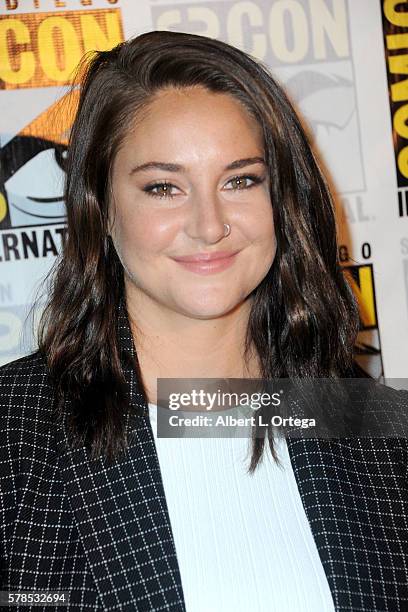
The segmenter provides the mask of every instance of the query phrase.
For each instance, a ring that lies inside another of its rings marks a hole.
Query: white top
[[[285,438],[276,439],[276,448],[284,469],[280,469],[275,463],[268,447],[263,460],[252,476],[246,473],[249,463],[251,439],[244,438],[157,438],[157,406],[149,403],[149,410],[178,559],[187,612],[325,612],[334,612],[333,599],[296,483]]]

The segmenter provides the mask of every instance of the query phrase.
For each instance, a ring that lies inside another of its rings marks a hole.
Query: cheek
[[[274,245],[275,241],[275,234],[272,209],[270,203],[266,202],[261,206],[259,206],[254,214],[245,219],[244,222],[247,238],[252,242],[256,244],[269,245]]]
[[[246,230],[246,238],[252,246],[252,251],[251,273],[260,282],[273,263],[276,253],[276,240],[272,209],[270,202],[266,202],[258,208],[256,213],[247,219]]]
[[[164,250],[170,246],[174,238],[175,232],[173,225],[167,222],[162,218],[158,219],[149,212],[145,214],[141,211],[128,215],[117,216],[114,233],[117,244],[125,258],[131,258],[136,256],[140,259],[144,260],[148,260]]]

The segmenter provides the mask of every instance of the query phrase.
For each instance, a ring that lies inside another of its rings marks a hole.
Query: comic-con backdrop
[[[35,348],[34,329],[44,302],[39,301],[33,317],[27,318],[41,282],[60,253],[65,231],[65,211],[62,193],[64,160],[72,117],[64,104],[73,72],[84,52],[111,48],[124,39],[154,29],[197,33],[226,41],[262,60],[285,87],[298,111],[319,154],[336,198],[341,263],[345,266],[360,306],[361,328],[356,352],[359,362],[373,377],[406,377],[408,367],[408,2],[399,0],[131,0],[0,0],[0,223],[0,364],[16,359]]]

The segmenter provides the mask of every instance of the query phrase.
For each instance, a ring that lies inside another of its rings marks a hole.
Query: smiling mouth
[[[216,258],[208,259],[199,259],[191,260],[191,258],[180,258],[178,259],[174,258],[174,261],[189,271],[205,275],[220,272],[232,266],[235,261],[238,251],[231,254]]]
[[[210,253],[212,252],[205,253],[205,252],[192,255],[182,256],[172,258],[177,261],[190,262],[194,263],[207,262],[211,261],[218,260],[230,257],[238,253],[238,249],[237,251],[221,251]]]

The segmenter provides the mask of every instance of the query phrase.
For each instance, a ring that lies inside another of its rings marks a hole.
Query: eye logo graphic
[[[0,212],[0,229],[25,226],[59,223],[65,220],[65,209],[62,196],[63,168],[64,156],[66,152],[66,146],[40,137],[20,136],[15,137],[0,149],[0,162],[2,169],[2,190],[1,194],[2,204]],[[56,186],[53,177],[57,174],[59,179]]]
[[[124,39],[120,9],[103,9],[56,12],[20,14],[0,17],[0,82],[2,106],[6,110],[0,120],[0,229],[5,229],[63,223],[66,217],[63,198],[64,168],[69,133],[78,97],[76,89],[69,94],[69,85],[82,56],[89,51],[110,49]]]

